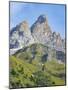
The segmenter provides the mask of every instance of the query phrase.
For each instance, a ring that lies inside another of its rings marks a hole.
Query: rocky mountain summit
[[[35,41],[40,43],[41,42],[43,44],[49,44],[51,38],[52,32],[48,24],[47,18],[45,16],[41,15],[41,17],[40,15],[36,22],[32,25],[31,29],[32,35]]]
[[[52,31],[48,23],[48,20],[46,16],[44,15],[40,15],[33,25],[32,25],[30,29],[29,26],[29,25],[27,21],[24,21],[22,22],[11,30],[10,33],[10,54],[11,52],[11,48],[13,53],[14,49],[16,49],[15,52],[17,50],[26,46],[30,46],[28,45],[35,43],[40,43],[51,48],[53,48],[57,50],[58,51],[66,52],[65,51],[65,40],[61,38],[60,34],[56,32],[52,32]]]
[[[34,39],[32,37],[29,26],[27,22],[28,21],[24,21],[22,22],[11,30],[10,33],[10,46],[11,50],[13,48],[21,48],[30,44],[34,43]]]
[[[52,31],[48,23],[48,21],[46,17],[47,16],[42,15],[40,16],[39,16],[36,22],[32,25],[31,29],[32,35],[35,41],[40,43],[41,41],[41,43],[49,46],[61,51],[64,50],[64,47],[63,45],[64,39],[62,43],[62,39],[59,33],[53,32]]]

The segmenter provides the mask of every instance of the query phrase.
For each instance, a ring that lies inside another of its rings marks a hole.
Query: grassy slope
[[[55,85],[64,85],[65,84],[65,80],[61,78],[61,75],[64,75],[65,78],[65,65],[63,64],[58,64],[54,59],[53,61],[49,61],[45,63],[45,69],[47,72],[47,74],[48,72],[51,77],[51,81],[52,79],[55,83]]]
[[[15,87],[16,88],[17,86],[17,85],[15,86],[15,82],[16,83],[20,81],[20,83],[18,84],[19,87],[28,87],[27,84],[29,84],[29,86],[32,86],[30,87],[35,86],[36,86],[34,82],[29,79],[33,74],[34,73],[38,71],[40,71],[40,67],[39,69],[38,66],[34,65],[36,64],[32,65],[34,64],[30,64],[23,60],[20,60],[13,56],[10,57],[10,83],[14,83],[12,85],[14,84],[14,86],[9,86],[11,87]],[[46,68],[45,66],[45,71],[43,71],[45,75],[49,76],[51,81],[56,83],[53,85],[64,85],[65,84],[65,80],[54,75],[55,74],[57,73],[55,72],[59,73],[60,71],[61,70],[61,71],[62,71],[61,66],[62,66],[63,70],[64,68],[64,66],[65,65],[59,65],[58,69],[59,67],[60,70],[58,70],[59,71],[55,70],[55,69],[53,65],[57,65],[55,64],[57,63],[51,64],[51,62],[49,62],[45,63]],[[14,70],[15,70],[15,74],[14,75],[11,71]],[[20,84],[20,86],[19,85]]]
[[[45,53],[49,52],[47,51],[47,47],[45,47],[41,45],[37,45],[39,44],[35,45],[32,45],[29,47],[23,52],[21,52],[21,51],[17,53],[13,56],[10,56],[10,88],[13,88],[26,87],[42,86],[42,82],[44,86],[61,85],[65,85],[65,78],[64,80],[65,74],[65,66],[64,64],[60,64],[55,60],[53,60],[49,61],[49,60],[46,62],[44,62],[44,72],[42,69],[43,65],[42,67],[42,61],[40,59],[44,53],[43,51],[42,53],[43,49],[44,49]],[[30,64],[29,60],[31,59],[32,54],[31,49],[34,49],[35,57]],[[41,81],[41,85],[40,83]]]
[[[20,81],[20,87],[26,87],[28,83],[31,84],[32,87],[34,84],[32,81],[29,80],[30,77],[30,78],[33,72],[37,71],[37,67],[35,67],[35,66],[26,62],[23,60],[18,59],[16,57],[12,56],[10,57],[10,88],[14,87],[13,88],[16,88],[17,87],[17,85],[15,86],[15,83],[19,82]],[[13,73],[13,72],[15,72]],[[11,84],[13,84],[11,85]],[[14,73],[15,73],[15,74]],[[33,85],[32,85],[33,84]],[[13,86],[12,86],[13,85]]]

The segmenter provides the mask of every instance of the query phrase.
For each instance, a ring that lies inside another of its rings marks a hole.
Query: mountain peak
[[[28,22],[25,20],[21,22],[21,25],[28,25]]]
[[[37,21],[40,23],[42,23],[46,21],[47,21],[47,17],[45,15],[41,15],[39,16]]]
[[[27,21],[25,20],[20,23],[22,24],[20,24],[22,29],[27,30],[29,27],[29,25]]]

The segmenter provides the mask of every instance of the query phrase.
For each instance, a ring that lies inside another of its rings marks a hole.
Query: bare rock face
[[[43,44],[48,44],[51,38],[52,33],[50,28],[48,24],[47,18],[43,15],[42,15],[38,17],[37,21],[33,24],[31,28],[32,36],[33,36],[35,41]]]
[[[60,34],[58,32],[58,35],[56,37],[56,49],[57,47],[59,51],[60,50],[62,49],[62,40]]]
[[[24,21],[11,30],[10,35],[10,46],[11,50],[13,48],[21,48],[30,44],[34,42],[34,40],[31,34],[29,26],[27,22],[28,21]]]
[[[31,30],[32,35],[35,41],[36,42],[41,43],[50,47],[52,47],[56,49],[56,50],[63,51],[64,46],[63,45],[64,40],[62,43],[62,39],[59,33],[57,34],[56,32],[52,32],[50,27],[48,23],[47,17],[44,15],[40,15],[42,16],[39,16],[36,22],[32,25]]]

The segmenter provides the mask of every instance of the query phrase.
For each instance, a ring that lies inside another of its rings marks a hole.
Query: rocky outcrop
[[[29,46],[27,45],[34,43],[34,40],[31,34],[29,26],[27,22],[28,21],[24,21],[11,30],[10,35],[10,46],[11,50],[13,48],[21,48],[25,46]]]
[[[47,18],[43,15],[39,16],[39,17],[36,22],[32,25],[31,29],[32,35],[35,41],[43,44],[47,44],[50,43],[52,32],[49,25],[48,24]]]
[[[48,23],[47,17],[44,15],[40,15],[42,16],[39,16],[36,22],[32,25],[31,29],[32,35],[34,39],[37,43],[41,43],[48,46],[55,48],[55,49],[60,51],[64,51],[64,44],[63,46],[64,40],[63,41],[59,33],[53,32],[52,31]]]

